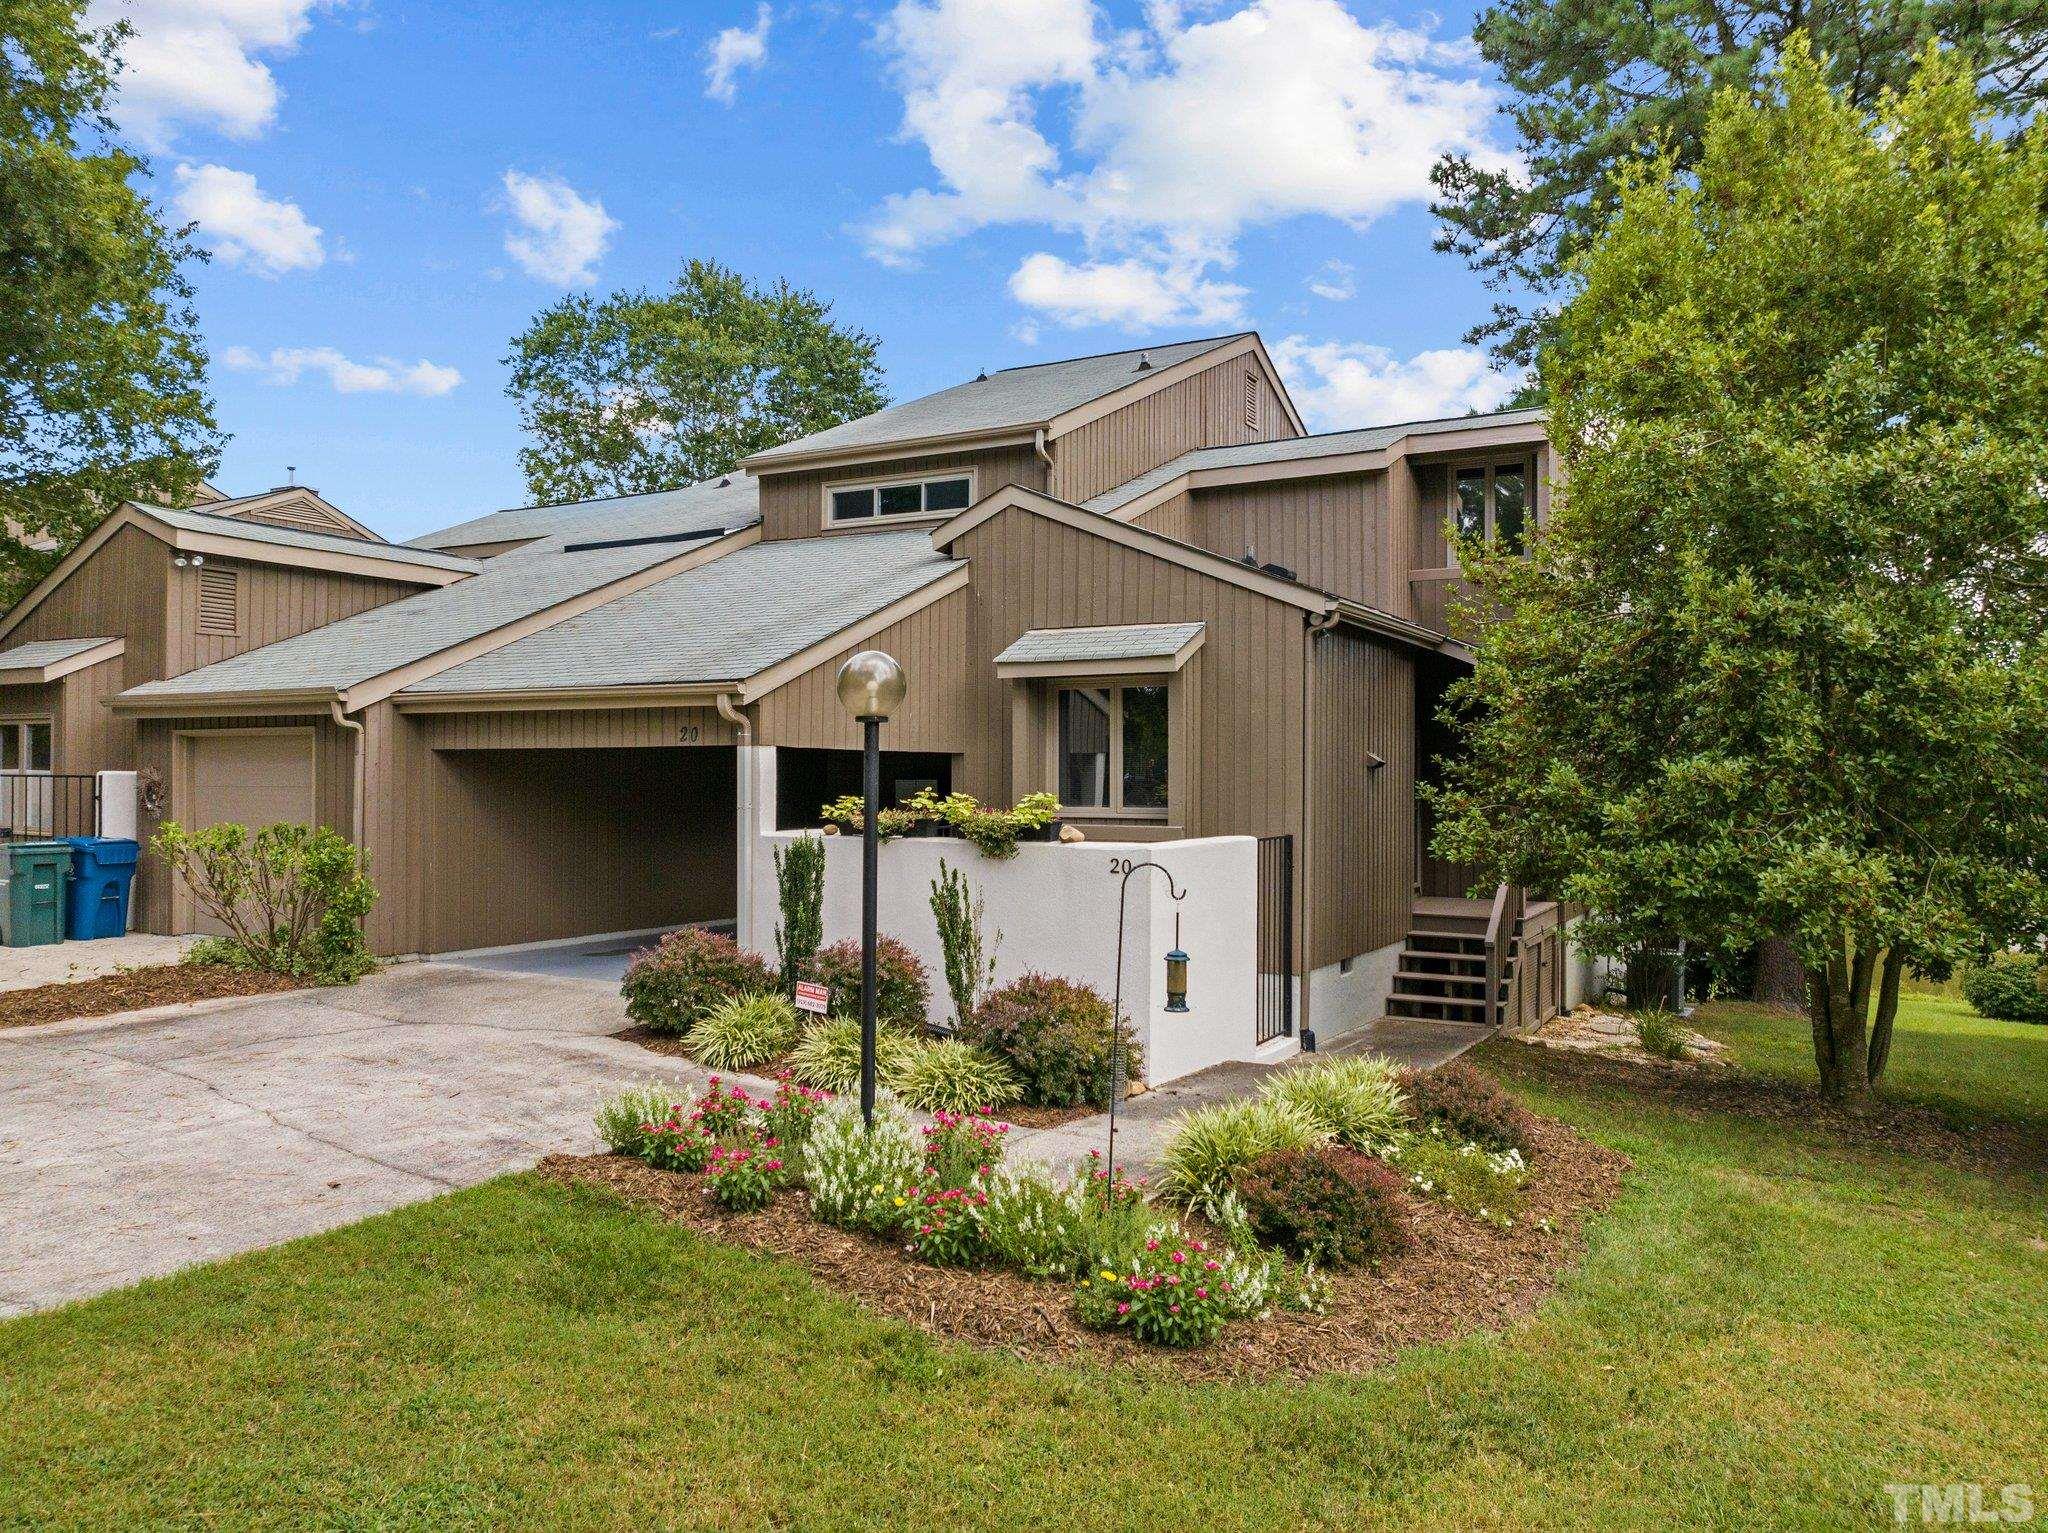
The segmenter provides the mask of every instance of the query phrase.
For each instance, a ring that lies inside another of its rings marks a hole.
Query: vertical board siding
[[[1314,969],[1399,941],[1407,929],[1415,871],[1415,682],[1413,662],[1391,646],[1341,632],[1317,636],[1312,645],[1313,708],[1311,924],[1307,965]],[[1386,765],[1371,770],[1371,755],[1379,756]]]
[[[763,540],[832,536],[857,536],[862,532],[905,523],[886,519],[828,534],[823,526],[823,487],[833,483],[874,480],[899,475],[907,478],[967,469],[975,470],[974,497],[981,499],[1010,483],[1042,491],[1046,485],[1046,467],[1029,443],[977,452],[887,460],[823,469],[761,474],[760,479]],[[912,521],[909,526],[929,526],[930,522]]]
[[[1376,472],[1205,489],[1194,492],[1183,532],[1175,533],[1148,520],[1147,525],[1234,560],[1254,551],[1259,562],[1283,565],[1305,584],[1378,606],[1385,539],[1385,473]]]
[[[1237,357],[1192,375],[1059,437],[1052,448],[1055,461],[1048,492],[1076,505],[1196,448],[1292,437],[1297,434],[1260,368],[1248,357]],[[1244,421],[1244,374],[1255,374],[1260,402],[1258,430],[1248,430]]]
[[[433,749],[599,749],[732,744],[734,727],[713,708],[644,708],[640,709],[587,709],[419,714],[414,719],[424,744]]]
[[[970,693],[977,667],[968,646],[970,591],[964,589],[947,595],[856,645],[848,645],[758,701],[755,740],[762,745],[828,749],[860,749],[862,728],[847,714],[836,695],[836,673],[846,657],[860,649],[882,649],[902,662],[908,684],[905,705],[883,730],[887,749],[957,754],[970,750],[970,720],[976,717]]]
[[[167,591],[167,651],[165,676],[175,676],[418,593],[422,588],[411,583],[368,578],[339,573],[236,561],[231,567],[239,577],[240,618],[232,635],[202,631],[201,582],[223,566],[169,570]]]
[[[118,637],[126,640],[125,667],[131,685],[166,676],[165,586],[172,569],[170,547],[132,525],[121,529],[55,587],[5,640],[7,645],[57,638]]]

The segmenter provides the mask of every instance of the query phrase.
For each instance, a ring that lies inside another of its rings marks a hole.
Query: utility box
[[[140,845],[133,839],[102,837],[66,837],[73,854],[65,906],[65,930],[71,940],[87,940],[122,936],[126,933],[130,892]]]
[[[0,939],[6,946],[21,947],[62,942],[64,935],[66,886],[72,859],[72,847],[61,841],[10,842],[5,849],[5,890],[0,899]]]

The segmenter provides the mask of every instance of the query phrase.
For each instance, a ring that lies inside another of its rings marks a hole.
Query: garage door
[[[189,734],[180,737],[183,772],[174,810],[191,830],[230,822],[256,829],[281,822],[312,823],[314,812],[313,736],[307,729]],[[180,882],[174,913],[178,932],[218,932],[220,926],[195,907]]]

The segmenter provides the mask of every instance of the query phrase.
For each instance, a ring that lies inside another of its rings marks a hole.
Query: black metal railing
[[[95,835],[98,828],[98,778],[91,774],[58,774],[28,771],[0,771],[0,842],[49,839],[58,837]]]
[[[1258,987],[1256,1001],[1256,1041],[1261,1044],[1292,1035],[1294,1028],[1294,916],[1293,837],[1284,835],[1257,839],[1257,903]]]

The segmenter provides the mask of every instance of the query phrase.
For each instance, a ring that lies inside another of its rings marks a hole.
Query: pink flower
[[[1145,1243],[1145,1248],[1149,1252],[1158,1250],[1159,1243],[1155,1238],[1148,1238]]]
[[[1198,1299],[1206,1300],[1209,1296],[1208,1290],[1203,1287],[1197,1287],[1194,1291],[1195,1297]]]
[[[1169,1305],[1169,1313],[1177,1314],[1181,1312],[1181,1306],[1176,1303]]]
[[[1177,1264],[1183,1264],[1186,1260],[1186,1253],[1182,1251],[1174,1251],[1171,1256],[1171,1260]]]
[[[1131,1305],[1126,1301],[1120,1301],[1116,1307],[1116,1313],[1121,1316],[1129,1313]]]

